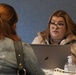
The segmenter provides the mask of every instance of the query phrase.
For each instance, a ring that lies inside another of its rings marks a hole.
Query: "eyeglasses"
[[[59,27],[57,28],[61,28],[66,24],[62,23],[58,23],[56,24],[53,22],[50,23],[51,28],[53,28],[55,26]]]

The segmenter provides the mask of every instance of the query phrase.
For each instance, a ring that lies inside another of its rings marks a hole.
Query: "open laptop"
[[[65,64],[67,61],[67,56],[69,56],[71,54],[70,49],[71,49],[71,45],[40,45],[34,44],[30,44],[32,47],[37,57],[39,63],[41,67],[41,68],[50,69],[59,68],[63,69]]]

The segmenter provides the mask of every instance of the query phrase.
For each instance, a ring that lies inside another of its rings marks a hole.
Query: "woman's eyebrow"
[[[56,21],[52,19],[51,21],[57,22]],[[57,21],[60,22],[64,23],[64,21]]]
[[[63,21],[57,21],[60,22],[65,22]]]

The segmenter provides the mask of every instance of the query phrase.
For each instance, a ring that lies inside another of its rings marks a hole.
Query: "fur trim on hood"
[[[63,45],[71,42],[75,40],[76,40],[76,36],[72,35],[68,35],[65,39],[62,40],[60,44]]]

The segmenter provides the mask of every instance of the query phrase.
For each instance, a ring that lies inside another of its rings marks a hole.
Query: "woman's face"
[[[51,20],[50,27],[50,34],[52,39],[60,40],[64,38],[66,34],[67,31],[64,18],[63,17],[59,17],[53,16]]]

